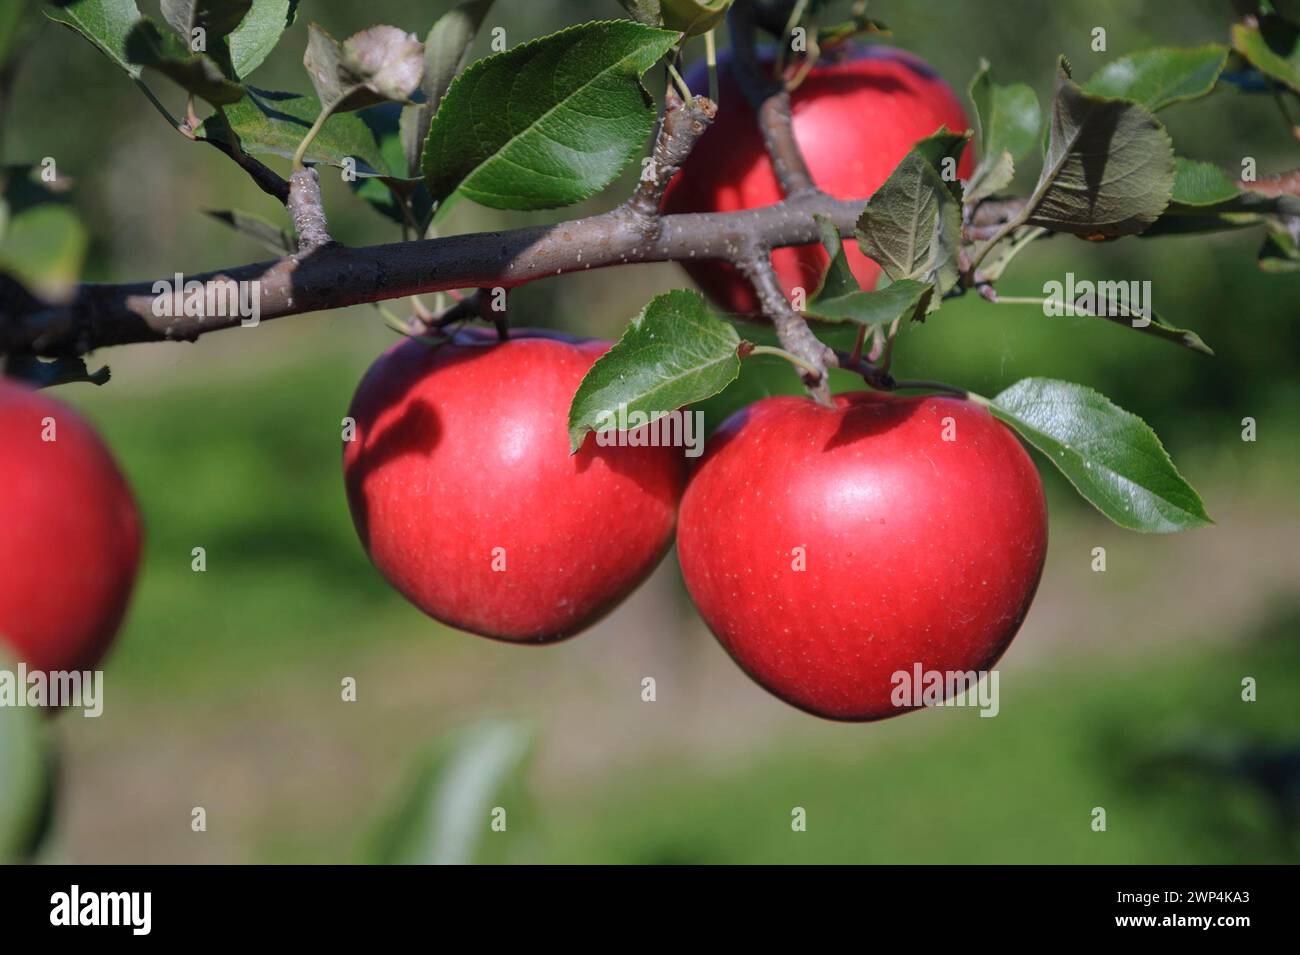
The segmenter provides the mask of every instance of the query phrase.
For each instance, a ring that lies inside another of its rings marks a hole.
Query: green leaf
[[[855,11],[851,20],[836,23],[818,27],[818,42],[823,51],[839,46],[859,36],[875,34],[889,35],[891,31],[882,21],[866,16],[864,12]],[[780,28],[784,32],[784,27]]]
[[[1270,217],[1267,221],[1268,233],[1258,256],[1259,267],[1266,272],[1292,272],[1300,270],[1300,218],[1293,216],[1288,217]]]
[[[1008,241],[1001,242],[984,261],[977,272],[981,279],[990,283],[996,283],[1018,255],[1034,241],[1051,234],[1040,227],[1020,227],[1013,230]]]
[[[29,208],[49,202],[68,203],[71,180],[67,178],[46,181],[42,176],[45,166],[32,163],[21,163],[0,167],[0,193],[6,202],[10,216],[17,215]]]
[[[658,0],[664,25],[668,29],[682,33],[686,37],[700,36],[717,26],[725,17],[733,0]]]
[[[321,105],[314,96],[263,90],[249,86],[243,99],[224,109],[224,121],[221,114],[210,117],[203,125],[204,133],[230,142],[233,134],[248,153],[267,153],[290,158],[320,113]],[[387,172],[370,129],[354,113],[331,115],[311,144],[304,158],[309,162],[341,166],[349,156],[357,161],[358,172]]]
[[[941,126],[936,132],[916,142],[911,150],[931,165],[957,201],[961,203],[963,195],[962,183],[956,171],[962,154],[973,134],[969,131],[958,133],[947,130],[946,126]]]
[[[334,112],[352,111],[387,101],[405,102],[419,85],[423,69],[423,46],[413,35],[391,26],[376,26],[355,34],[340,44],[316,23],[309,24],[309,41],[303,62],[320,101]]]
[[[359,172],[356,179],[349,184],[356,194],[370,203],[374,209],[400,225],[407,221],[398,197],[405,197],[411,205],[411,214],[417,224],[425,221],[433,208],[422,178],[415,178]],[[391,102],[364,109],[356,114],[369,128],[378,146],[380,157],[386,169],[393,170],[406,170],[406,158],[402,141],[401,120],[407,108]]]
[[[1207,206],[1227,202],[1239,196],[1240,191],[1235,181],[1218,167],[1210,163],[1195,161],[1175,156],[1175,176],[1171,201],[1186,206]]]
[[[664,27],[661,0],[618,0],[633,19],[642,24],[654,27]]]
[[[131,63],[126,55],[126,41],[132,27],[142,17],[134,0],[72,0],[62,6],[45,8],[45,16],[76,31],[96,46],[105,55],[131,76],[138,79],[141,72],[140,67]]]
[[[236,77],[242,80],[260,66],[278,43],[285,29],[293,23],[296,17],[298,0],[252,0],[251,8],[239,25],[227,38],[231,63]]]
[[[720,392],[739,375],[738,335],[732,326],[712,315],[700,294],[690,290],[676,290],[656,296],[630,324],[618,342],[595,363],[582,380],[568,412],[571,450],[576,453],[588,431],[609,429],[620,412],[645,414],[649,423],[677,409]]]
[[[432,121],[423,154],[423,168],[432,198],[440,204],[455,193],[495,208],[538,209],[568,205],[591,196],[606,186],[644,146],[655,122],[652,101],[638,78],[674,45],[679,35],[622,20],[581,24],[476,62],[451,85]]]
[[[406,106],[403,110],[401,120],[402,145],[406,159],[405,167],[410,175],[419,175],[421,155],[431,119],[451,83],[468,65],[474,39],[494,0],[469,0],[440,17],[430,30],[424,45],[424,71],[421,86],[425,102]]]
[[[1123,293],[1126,282],[1101,282],[1089,283],[1086,291],[1076,295],[1072,303],[1060,302],[1060,312],[1066,314],[1077,314],[1105,319],[1125,327],[1151,335],[1211,356],[1215,353],[1195,332],[1171,325],[1146,302],[1145,314],[1132,311],[1116,298]],[[1059,285],[1054,297],[1059,301],[1065,291],[1059,288],[1060,283],[1050,283]]]
[[[1138,417],[1118,407],[1096,391],[1080,385],[1044,378],[1030,378],[1021,380],[995,397],[989,406],[992,413],[1010,425],[1054,463],[1084,497],[1118,526],[1137,531],[1166,533],[1213,524],[1196,492],[1178,473],[1153,431]]]
[[[295,251],[296,244],[289,233],[260,216],[238,210],[207,210],[207,215],[252,239],[276,255],[287,255]]]
[[[1276,216],[1300,216],[1300,198],[1283,193],[1271,194],[1241,190],[1239,183],[1212,165],[1178,158],[1176,162],[1176,180],[1171,203],[1154,225],[1144,233],[1144,237],[1226,231],[1263,224]]]
[[[157,70],[189,92],[219,106],[235,103],[244,96],[244,87],[228,79],[217,61],[203,53],[193,53],[187,43],[170,33],[163,34],[149,18],[142,18],[132,29],[126,41],[126,55],[132,63]]]
[[[1263,16],[1258,19],[1258,24],[1253,26],[1242,23],[1235,24],[1232,29],[1233,47],[1262,72],[1296,91],[1300,91],[1300,29],[1276,16]]]
[[[857,223],[856,236],[862,252],[879,263],[892,281],[915,279],[934,285],[940,295],[956,283],[958,276],[957,254],[960,243],[960,204],[934,167],[920,152],[912,150],[900,163],[868,202]]]
[[[1116,59],[1099,70],[1082,88],[1095,96],[1131,100],[1154,112],[1174,103],[1198,98],[1212,92],[1227,60],[1228,48],[1221,43],[1191,48],[1150,48]]]
[[[864,291],[852,273],[847,261],[838,229],[828,217],[816,215],[819,231],[830,260],[820,286],[803,312],[805,316],[832,322],[854,322],[864,325],[887,324],[905,316],[917,321],[923,318],[932,296],[934,286],[905,278],[877,291]]]
[[[1013,179],[1015,162],[1028,153],[1038,141],[1041,124],[1041,110],[1036,96],[1031,88],[1025,84],[999,85],[994,82],[988,61],[981,61],[980,68],[970,85],[969,96],[976,109],[980,132],[980,160],[966,188],[966,201],[971,202],[987,197],[1005,188]]]
[[[203,29],[207,45],[233,32],[251,7],[251,0],[161,0],[161,11],[164,18],[189,45],[194,29]]]
[[[522,787],[522,776],[532,745],[533,733],[528,727],[516,722],[485,720],[449,735],[419,765],[413,785],[381,827],[372,851],[373,861],[385,864],[469,864],[476,860],[481,836],[488,832],[494,806],[514,802],[505,795]]]
[[[862,325],[887,325],[899,319],[923,320],[933,297],[935,286],[906,278],[878,290],[869,291],[861,290],[842,297],[821,300],[810,303],[805,311],[807,316],[830,322],[852,322]]]
[[[1049,142],[1040,179],[1029,202],[1027,223],[1095,239],[1137,234],[1152,224],[1169,203],[1174,179],[1173,146],[1163,126],[1145,108],[1124,100],[1104,99],[1084,92],[1071,78],[1064,56],[1059,61],[1056,95],[1053,104]]]
[[[51,761],[48,752],[48,733],[42,713],[38,709],[7,705],[0,707],[0,765],[5,769],[0,775],[0,864],[31,861],[47,828],[52,790],[50,775]],[[17,668],[7,656],[0,655],[0,673],[16,680]],[[16,685],[14,691],[25,694],[27,686]]]
[[[45,203],[33,206],[11,217],[0,245],[0,270],[13,276],[27,286],[52,297],[63,294],[79,279],[88,243],[85,229],[70,206],[58,203]]]
[[[814,300],[839,298],[862,290],[847,261],[838,228],[830,217],[820,214],[814,214],[823,245],[827,251],[829,260],[827,267],[813,296]]]

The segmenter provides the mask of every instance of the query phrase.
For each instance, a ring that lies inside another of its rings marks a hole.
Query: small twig
[[[884,352],[886,345],[886,341],[884,329],[881,325],[877,324],[872,327],[872,347],[868,355],[868,360],[874,363],[879,361]]]
[[[892,390],[895,386],[894,380],[890,374],[870,359],[837,350],[833,352],[839,367],[846,371],[860,375],[868,386],[878,390]]]
[[[781,358],[797,366],[810,374],[820,374],[820,370],[809,362],[783,349],[771,346],[749,344],[742,358],[751,355],[767,355]]]
[[[770,248],[753,248],[749,254],[738,259],[736,265],[753,286],[763,313],[771,322],[783,349],[798,358],[805,371],[801,377],[813,398],[822,404],[830,405],[828,368],[837,365],[835,352],[817,338],[804,319],[793,307],[781,287],[771,263]]]
[[[879,359],[880,366],[886,373],[890,369],[892,362],[893,346],[900,327],[901,315],[895,317],[891,323],[888,331],[884,336],[884,344]]]
[[[626,206],[637,215],[651,220],[658,217],[664,191],[696,143],[716,116],[716,108],[710,99],[696,96],[690,103],[685,102],[670,86],[665,95],[665,105],[650,160]]]
[[[1000,199],[985,199],[978,202],[970,212],[969,224],[978,227],[999,226],[1018,217],[1027,203],[1027,199],[1022,197],[1011,197]]]
[[[719,86],[717,74],[717,57],[715,35],[714,30],[711,29],[705,33],[706,59],[709,81],[709,97],[716,105],[719,101]]]
[[[757,30],[751,5],[745,2],[732,5],[727,15],[732,43],[732,65],[736,80],[753,108],[776,176],[785,195],[790,198],[818,191],[793,132],[790,96],[781,80],[765,75],[757,50]]]
[[[671,78],[671,83],[685,102],[690,103],[694,100],[694,96],[687,83],[675,66],[670,62],[666,62],[665,66]]]
[[[296,149],[291,161],[291,168],[295,172],[303,168],[306,152],[326,122],[330,118],[339,102],[337,100],[323,106],[315,121],[303,138]]]
[[[206,137],[199,137],[198,141],[205,142],[221,151],[247,172],[257,187],[283,204],[288,201],[290,189],[288,181],[235,146],[222,140]]]
[[[878,329],[879,325],[870,326],[866,325],[861,325],[858,330],[853,348],[850,354],[850,360],[854,364],[861,360],[863,352],[866,336],[870,329]]]
[[[154,107],[167,121],[171,126],[185,135],[193,139],[193,134],[190,127],[175,117],[167,108],[143,79],[136,78],[135,83]]]
[[[292,172],[286,208],[290,214],[298,240],[299,253],[308,253],[334,243],[329,234],[321,197],[318,174],[314,168],[306,168]]]
[[[495,326],[501,340],[508,338],[508,310],[497,310],[492,307],[489,297],[492,290],[487,288],[480,288],[468,295],[454,298],[452,304],[435,314],[430,314],[425,308],[422,313],[417,309],[416,318],[429,330],[445,328],[450,325],[469,320],[481,320],[489,322]]]
[[[1300,197],[1300,168],[1269,175],[1249,181],[1241,180],[1237,182],[1238,188],[1271,197],[1286,195]]]

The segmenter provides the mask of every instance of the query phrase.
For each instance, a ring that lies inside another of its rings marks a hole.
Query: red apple
[[[917,141],[944,127],[959,132],[969,128],[965,112],[950,86],[920,59],[904,51],[878,46],[851,46],[822,60],[791,95],[794,132],[816,185],[839,199],[869,199]],[[664,210],[669,213],[736,211],[780,202],[782,195],[752,112],[724,57],[719,64],[719,108],[717,118],[691,153],[665,195]],[[727,263],[712,259],[687,262],[686,271],[722,310],[752,314],[758,307],[750,285]],[[826,267],[827,257],[820,244],[773,250],[773,263],[787,295],[800,286],[810,297]],[[875,288],[880,267],[860,252],[854,243],[845,243],[852,272],[865,289]],[[687,81],[697,94],[708,91],[705,68],[696,68]],[[962,179],[973,172],[969,148],[957,166]]]
[[[703,619],[738,664],[764,688],[801,709],[833,720],[879,720],[904,712],[891,698],[899,671],[984,671],[997,661],[1016,633],[1035,593],[1046,553],[1047,516],[1037,469],[1012,433],[985,410],[961,399],[857,394],[836,396],[834,409],[798,397],[767,397],[732,416],[711,439],[681,503],[677,548],[686,585]]]
[[[580,380],[610,343],[513,332],[509,342],[499,343],[495,335],[472,331],[436,348],[410,339],[379,357],[361,382],[349,413],[356,423],[355,439],[344,444],[344,477],[353,520],[372,561],[393,586],[424,612],[450,626],[506,641],[545,643],[571,636],[598,620],[646,578],[668,549],[685,480],[685,459],[681,448],[599,446],[591,434],[577,454],[569,455],[567,412]]]
[[[136,574],[141,543],[140,520],[130,490],[101,439],[77,413],[56,400],[12,382],[0,381],[0,637],[31,670],[81,670],[93,668],[105,653],[124,616]]]

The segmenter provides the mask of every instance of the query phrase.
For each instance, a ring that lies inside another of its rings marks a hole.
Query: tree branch
[[[298,252],[306,254],[334,243],[329,234],[321,197],[319,179],[315,168],[303,168],[291,173],[286,207],[290,214],[298,240]]]
[[[289,196],[289,183],[276,173],[257,160],[243,152],[238,147],[219,139],[208,137],[198,137],[198,141],[205,142],[220,150],[245,170],[258,188],[282,203],[287,203]]]
[[[793,132],[790,95],[781,82],[765,74],[757,52],[757,29],[752,4],[747,0],[739,0],[729,10],[727,16],[731,39],[733,71],[738,84],[757,115],[759,127],[776,176],[785,196],[791,198],[818,191]]]
[[[807,244],[820,241],[814,214],[828,215],[843,234],[851,234],[866,199],[841,202],[819,193],[761,208],[725,213],[692,213],[659,217],[651,235],[625,205],[603,214],[557,224],[364,247],[322,246],[309,256],[292,256],[187,277],[220,301],[225,282],[257,282],[260,321],[305,313],[460,288],[513,287],[548,276],[633,263],[715,258],[734,261],[755,249]],[[205,333],[240,325],[243,317],[229,314],[183,315],[155,314],[156,288],[173,280],[171,276],[158,282],[82,285],[68,303],[36,309],[8,309],[0,324],[0,352],[29,350],[44,355],[78,354],[110,345],[194,339]]]
[[[659,215],[662,198],[668,184],[716,115],[716,105],[706,97],[695,97],[690,104],[685,104],[670,85],[665,95],[665,105],[651,158],[627,206],[635,215],[654,220]]]
[[[771,262],[770,248],[756,247],[737,261],[736,265],[754,287],[764,315],[771,321],[783,348],[801,360],[808,369],[800,375],[814,399],[826,405],[830,404],[828,368],[836,364],[836,354],[815,336],[803,318],[793,307],[780,285]]]

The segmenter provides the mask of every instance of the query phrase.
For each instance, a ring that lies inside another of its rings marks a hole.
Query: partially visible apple
[[[355,528],[375,565],[399,591],[424,612],[448,625],[505,641],[544,643],[569,637],[597,621],[649,575],[669,547],[685,478],[685,458],[680,447],[599,446],[591,434],[577,454],[569,455],[567,409],[584,374],[611,343],[513,331],[509,342],[498,342],[495,335],[472,329],[435,348],[411,339],[380,356],[360,383],[349,413],[356,423],[355,439],[344,443],[342,467]]]
[[[137,509],[128,487],[104,444],[81,416],[58,401],[13,382],[0,380],[0,638],[12,648],[14,656],[33,670],[91,670],[103,657],[124,616],[137,570],[142,536]]]
[[[970,128],[963,107],[948,84],[915,55],[889,47],[850,45],[824,57],[791,96],[794,132],[816,186],[838,199],[869,199],[917,141],[935,133],[941,126],[958,133]],[[774,204],[783,198],[751,109],[732,73],[728,56],[719,62],[719,108],[716,120],[698,143],[667,190],[663,208],[668,213],[734,211]],[[728,262],[700,259],[684,264],[688,273],[720,308],[745,315],[759,310],[751,286]],[[774,249],[771,259],[787,296],[800,286],[811,297],[829,260],[820,245]],[[874,289],[881,269],[851,242],[844,247],[851,269],[863,288]],[[702,66],[691,71],[687,81],[695,93],[707,92],[707,72]],[[957,174],[964,179],[974,171],[969,148],[958,163]]]
[[[1018,630],[1034,596],[1047,550],[1047,517],[1040,476],[1011,431],[974,403],[943,397],[901,397],[862,393],[836,396],[834,409],[795,396],[766,398],[733,415],[712,438],[681,502],[677,550],[686,586],[703,619],[736,662],[764,688],[801,709],[833,720],[880,720],[906,711],[893,697],[900,671],[985,671],[998,660]]]

